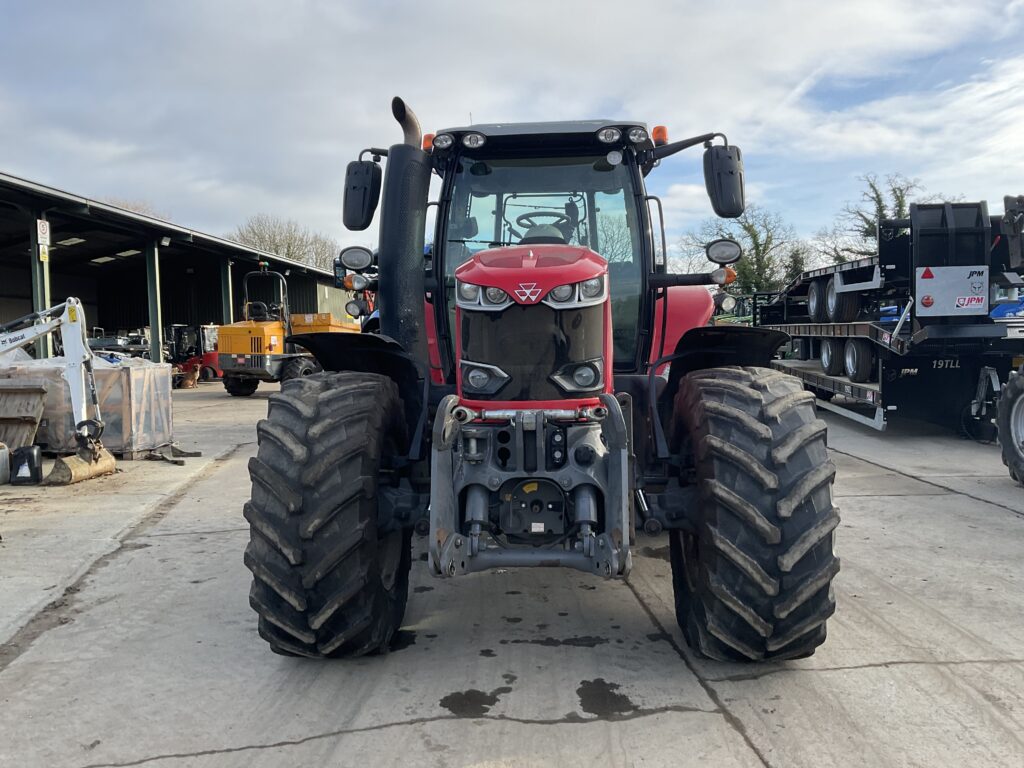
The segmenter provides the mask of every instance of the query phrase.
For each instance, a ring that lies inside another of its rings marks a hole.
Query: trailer
[[[990,216],[986,201],[911,204],[909,218],[879,220],[877,255],[807,271],[780,292],[754,295],[753,321],[755,326],[787,332],[792,340],[786,353],[772,365],[798,378],[818,397],[820,407],[883,431],[890,413],[942,424],[982,439],[996,438],[1001,396],[1024,362],[1024,317],[992,318],[995,306],[1020,302],[1024,265],[1020,234],[1024,220],[1024,197],[1005,197],[1003,216]],[[1015,476],[1024,477],[1024,406],[1020,407],[1020,426],[999,435],[1005,461]],[[1009,389],[1024,393],[1024,385]],[[1003,405],[1013,411],[1014,402]]]

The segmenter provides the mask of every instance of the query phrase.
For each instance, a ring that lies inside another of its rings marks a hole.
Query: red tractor
[[[635,529],[669,535],[677,620],[690,647],[706,657],[737,662],[807,657],[823,642],[835,606],[831,583],[840,566],[832,551],[838,516],[830,498],[835,469],[827,456],[825,426],[799,381],[768,368],[786,334],[741,326],[709,326],[714,301],[705,286],[729,282],[740,246],[726,239],[709,244],[707,254],[718,267],[706,274],[668,274],[660,202],[644,190],[644,178],[663,158],[703,143],[706,189],[718,216],[738,217],[744,209],[742,154],[717,133],[669,143],[662,128],[621,121],[472,125],[422,137],[418,121],[399,98],[391,106],[406,140],[348,165],[343,219],[352,231],[368,228],[382,194],[378,258],[365,248],[346,248],[339,262],[354,273],[375,271],[380,333],[303,335],[289,340],[313,352],[325,372],[284,383],[258,427],[259,451],[251,463],[252,497],[244,510],[252,531],[244,560],[254,575],[249,601],[259,615],[259,632],[276,652],[314,657],[354,656],[386,650],[402,620],[408,594],[412,533],[427,534],[428,570],[441,579],[506,567],[566,567],[613,579],[628,576]],[[430,173],[442,180],[431,252],[423,256]]]

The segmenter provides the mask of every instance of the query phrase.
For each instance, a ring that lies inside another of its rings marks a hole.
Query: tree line
[[[937,195],[926,195],[920,182],[896,173],[883,177],[871,174],[860,177],[864,187],[858,202],[846,204],[837,214],[833,224],[819,230],[812,238],[800,238],[793,226],[778,213],[757,205],[749,205],[743,215],[736,219],[708,219],[679,238],[669,256],[670,272],[688,273],[706,271],[705,244],[717,238],[730,237],[741,244],[745,255],[735,266],[738,276],[730,291],[741,295],[764,291],[778,291],[804,272],[817,266],[836,264],[876,254],[877,223],[880,218],[907,218],[911,201],[926,202],[938,199]]]

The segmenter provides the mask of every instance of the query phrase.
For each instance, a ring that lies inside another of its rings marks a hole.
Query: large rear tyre
[[[836,291],[836,278],[833,276],[828,280],[825,295],[826,312],[830,321],[834,323],[846,323],[851,322],[856,318],[859,311],[859,296],[855,293],[845,292],[841,293]]]
[[[1002,460],[1013,480],[1019,483],[1024,482],[1024,377],[1014,371],[999,395],[997,416],[998,440],[1001,448]]]
[[[246,378],[225,375],[223,379],[223,384],[226,390],[231,396],[242,397],[248,397],[256,392],[260,380],[252,378]]]
[[[808,289],[807,306],[808,314],[812,322],[822,323],[828,322],[828,318],[825,303],[825,282],[822,280],[815,280],[810,283]]]
[[[683,377],[674,405],[672,440],[680,449],[693,451],[700,493],[695,532],[672,531],[670,549],[677,620],[690,647],[705,657],[726,661],[776,660],[809,656],[826,638],[826,621],[836,609],[831,583],[840,566],[833,552],[833,532],[840,521],[830,495],[835,469],[826,452],[826,424],[815,416],[813,393],[805,392],[799,379],[767,369],[730,367],[695,372]]]
[[[249,464],[253,495],[243,510],[252,534],[243,559],[253,574],[249,603],[259,615],[258,631],[275,652],[312,657],[353,657],[386,650],[403,618],[408,594],[411,541],[410,531],[378,529],[378,478],[405,449],[406,431],[403,408],[393,380],[367,373],[323,373],[283,382],[281,393],[271,395],[268,418],[258,423],[259,451]]]
[[[304,377],[309,376],[321,370],[314,359],[310,357],[302,356],[287,360],[282,367],[281,374],[281,382]]]

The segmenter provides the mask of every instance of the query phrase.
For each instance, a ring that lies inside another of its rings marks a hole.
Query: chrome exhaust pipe
[[[400,97],[395,96],[392,101],[392,111],[393,115],[402,128],[404,135],[404,143],[417,148],[421,148],[422,136],[422,130],[419,122],[416,116]]]

